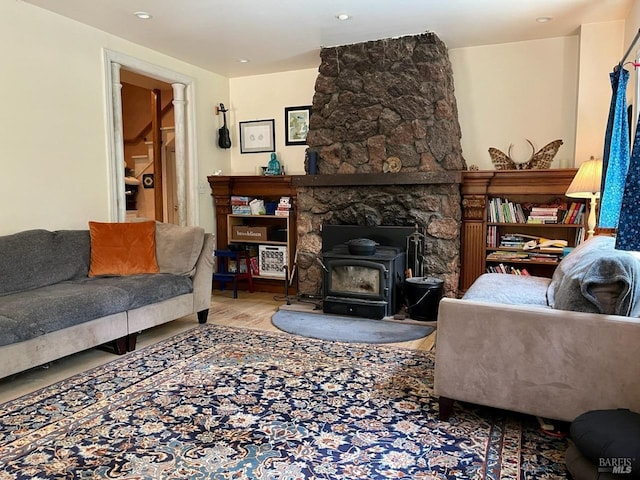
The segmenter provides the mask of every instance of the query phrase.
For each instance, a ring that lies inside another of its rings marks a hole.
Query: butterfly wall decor
[[[489,154],[497,170],[517,170],[540,169],[548,169],[563,142],[560,138],[544,146],[543,148],[536,152],[534,146],[531,141],[527,139],[532,148],[532,155],[529,160],[522,162],[516,162],[511,159],[511,151],[513,144],[510,145],[507,154],[494,147],[489,147]]]

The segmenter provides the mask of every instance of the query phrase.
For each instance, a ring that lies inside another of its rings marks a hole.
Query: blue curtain
[[[629,165],[629,139],[626,94],[626,88],[629,77],[629,72],[623,68],[617,67],[610,74],[612,90],[612,95],[605,139],[605,146],[603,158],[603,173],[599,226],[603,228],[617,228],[625,183],[625,179]]]
[[[640,120],[637,126],[632,153],[626,178],[626,182],[622,199],[619,221],[616,239],[616,249],[625,250],[640,251],[640,209],[638,206],[640,203]]]

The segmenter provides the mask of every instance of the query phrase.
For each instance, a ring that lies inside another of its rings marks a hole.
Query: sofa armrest
[[[193,283],[194,312],[199,312],[210,308],[211,301],[213,270],[215,239],[213,234],[207,233],[204,238],[203,247],[196,263],[195,272],[192,277]]]
[[[445,298],[440,302],[438,319],[434,392],[439,396],[561,420],[571,421],[580,414],[590,410],[624,408],[640,411],[640,362],[638,358],[638,339],[640,335],[640,322],[637,318],[557,310],[533,306],[506,305]]]

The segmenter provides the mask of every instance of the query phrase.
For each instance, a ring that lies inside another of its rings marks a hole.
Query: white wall
[[[243,77],[230,79],[231,111],[227,114],[232,142],[230,171],[224,174],[246,174],[255,175],[258,167],[267,165],[271,153],[259,153],[241,154],[239,144],[239,122],[254,120],[275,119],[276,152],[279,161],[285,165],[286,174],[304,174],[304,157],[306,149],[305,145],[285,146],[285,130],[284,111],[285,107],[303,106],[312,104],[318,70],[314,68],[273,74]]]
[[[453,49],[449,51],[453,71],[459,119],[461,127],[463,155],[468,165],[476,164],[480,169],[494,170],[494,166],[488,153],[489,147],[495,147],[506,153],[513,143],[512,156],[517,162],[529,160],[532,150],[526,140],[530,140],[538,150],[550,142],[560,138],[564,142],[553,162],[552,168],[566,168],[573,165],[575,134],[576,89],[578,81],[578,40],[576,36],[469,48]]]
[[[580,34],[579,85],[577,95],[577,119],[575,161],[577,167],[592,156],[596,158],[602,158],[604,150],[604,140],[611,97],[611,86],[609,74],[621,58],[623,49],[624,21],[581,25]]]
[[[2,75],[3,106],[0,110],[0,143],[2,147],[0,158],[0,235],[32,228],[59,229],[87,228],[88,220],[108,221],[108,170],[103,48],[120,52],[191,77],[195,79],[197,156],[199,171],[198,180],[204,187],[200,194],[200,224],[208,231],[214,231],[213,204],[205,177],[218,168],[228,168],[229,154],[216,147],[217,118],[213,113],[214,104],[229,101],[228,79],[131,43],[82,24],[22,2],[4,1],[0,3],[0,57],[7,66]]]

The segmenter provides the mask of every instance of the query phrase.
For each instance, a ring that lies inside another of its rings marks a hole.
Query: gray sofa
[[[111,342],[116,352],[121,353],[134,349],[136,334],[144,329],[195,313],[200,323],[206,323],[211,297],[214,238],[199,227],[186,227],[157,223],[155,230],[155,245],[159,274],[89,277],[91,243],[89,230],[63,231],[30,230],[0,237],[0,378],[4,377],[82,350]]]
[[[638,358],[640,337],[640,262],[631,254],[614,250],[614,238],[597,236],[584,243],[561,261],[552,279],[498,274],[485,274],[478,278],[461,299],[444,298],[439,305],[434,388],[440,399],[440,417],[445,420],[451,414],[454,400],[495,407],[558,420],[571,421],[581,414],[590,410],[624,408],[640,412],[640,362]]]

